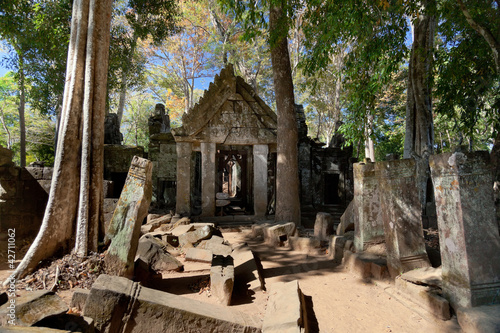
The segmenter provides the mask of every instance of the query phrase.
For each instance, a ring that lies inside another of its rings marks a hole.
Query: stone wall
[[[7,229],[12,228],[16,228],[16,235],[19,239],[26,238],[35,237],[38,231],[42,221],[49,193],[53,169],[48,167],[29,167],[23,168],[12,166],[0,166],[0,237],[7,237]]]

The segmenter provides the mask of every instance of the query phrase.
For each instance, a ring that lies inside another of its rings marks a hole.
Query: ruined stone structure
[[[221,71],[199,102],[195,107],[183,116],[183,126],[172,130],[176,143],[177,157],[176,212],[185,215],[196,215],[200,213],[204,216],[213,216],[216,212],[216,192],[228,193],[233,209],[243,214],[262,216],[266,213],[269,200],[268,191],[270,184],[268,174],[273,172],[269,161],[276,148],[276,115],[241,77],[235,77],[231,65]]]

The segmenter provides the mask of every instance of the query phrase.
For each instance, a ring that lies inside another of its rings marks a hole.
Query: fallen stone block
[[[440,296],[441,289],[439,288],[415,284],[406,280],[399,275],[395,280],[395,288],[399,294],[415,303],[432,315],[443,320],[449,320],[451,317],[449,301]]]
[[[260,237],[264,238],[265,228],[269,225],[265,224],[253,224],[252,226],[252,230],[251,234],[252,238],[256,238]]]
[[[493,332],[497,333],[500,332],[500,305],[486,305],[470,308],[458,308],[456,312],[457,316],[458,322],[463,332],[472,333],[488,333]]]
[[[346,232],[355,230],[354,229],[354,222],[356,218],[357,220],[357,214],[358,210],[356,206],[355,207],[355,202],[356,201],[352,200],[351,201],[343,214],[340,219],[340,222],[336,229],[336,235],[340,236],[345,234]]]
[[[234,248],[231,256],[233,257],[235,270],[235,284],[239,287],[234,289],[257,291],[260,290],[266,290],[262,266],[257,258],[246,243]]]
[[[207,225],[198,229],[184,233],[180,235],[179,236],[179,244],[182,248],[183,247],[187,244],[194,244],[201,241],[202,240],[207,239],[211,237],[214,229],[211,226]]]
[[[84,307],[90,291],[86,289],[76,288],[75,287],[70,304],[70,308],[75,308],[79,311],[82,311]]]
[[[279,224],[270,226],[265,228],[265,232],[264,236],[267,243],[274,246],[280,246],[296,233],[296,225],[292,222],[287,223]]]
[[[289,239],[289,243],[291,247],[293,250],[311,253],[317,252],[321,246],[321,243],[319,239],[315,237],[314,238],[308,237],[290,237]]]
[[[327,240],[334,232],[334,219],[332,215],[328,213],[323,212],[319,212],[316,214],[316,218],[314,226],[314,236],[320,240]]]
[[[30,326],[39,321],[49,316],[58,315],[68,312],[68,307],[60,297],[54,293],[49,291],[44,290],[42,291],[37,291],[29,292],[21,296],[14,299],[10,299],[9,302],[0,307],[0,324],[5,325],[9,322],[7,321],[14,319],[17,326]]]
[[[168,223],[170,223],[171,219],[171,215],[166,215],[156,218],[152,219],[145,224],[141,226],[141,233],[144,234],[155,231],[156,230],[162,225]],[[149,217],[151,214],[147,216],[149,220]]]
[[[105,242],[110,244],[104,259],[106,270],[108,273],[127,277],[132,277],[134,268],[134,260],[140,236],[140,227],[147,214],[152,196],[152,162],[134,155],[127,177],[125,184],[105,237]]]
[[[234,259],[230,256],[215,255],[212,260],[212,264],[210,272],[210,286],[211,294],[217,299],[220,304],[225,305],[230,305],[234,284],[235,277],[234,266]]]
[[[210,263],[212,262],[212,258],[213,254],[210,250],[194,248],[189,248],[186,252],[185,260],[188,261],[192,261]]]
[[[367,279],[371,278],[378,279],[386,279],[390,277],[386,262],[384,258],[373,254],[364,252],[360,253],[353,253],[347,250],[344,253],[344,266],[349,269],[349,270],[363,279]]]
[[[94,319],[96,328],[99,332],[128,333],[150,333],[154,332],[189,333],[194,331],[219,333],[230,332],[261,332],[261,325],[258,319],[230,308],[217,305],[211,305],[184,297],[171,294],[143,287],[127,279],[103,274],[99,276],[92,288],[84,310],[84,315]]]
[[[199,243],[197,247],[197,248],[209,250],[215,255],[220,255],[227,256],[231,254],[232,250],[232,249],[229,245],[225,245],[224,243],[224,239],[221,237],[214,235],[209,239],[205,240],[204,240]]]
[[[344,250],[346,239],[345,237],[341,236],[333,236],[329,244],[329,256],[334,262],[339,263],[342,261],[344,254]]]
[[[172,229],[171,230],[172,235],[177,236],[177,237],[183,234],[194,230],[194,226],[193,226],[189,224],[182,224],[184,225],[180,225]]]
[[[139,269],[147,271],[152,270],[155,272],[164,271],[182,271],[183,265],[174,257],[164,250],[164,244],[158,239],[147,234],[140,238],[135,260],[135,270]]]
[[[282,282],[273,284],[270,289],[266,313],[263,321],[262,330],[263,333],[293,333],[300,333],[305,326],[306,317],[304,319],[303,299],[303,295],[299,287],[298,281],[294,280],[294,281],[283,283]]]

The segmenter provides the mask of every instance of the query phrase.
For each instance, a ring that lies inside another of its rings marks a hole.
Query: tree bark
[[[20,137],[20,166],[25,168],[26,164],[26,137],[25,114],[25,87],[24,64],[24,58],[21,51],[18,52],[19,60],[19,78],[20,100],[18,109],[19,115]]]
[[[109,23],[111,16],[111,0],[75,0],[73,7],[70,42],[68,52],[67,71],[56,156],[50,193],[45,213],[39,233],[12,277],[20,278],[32,271],[40,261],[55,254],[59,250],[67,251],[75,231],[75,222],[79,209],[80,163],[85,164],[90,160],[90,168],[83,166],[85,178],[89,179],[90,190],[84,189],[88,181],[83,181],[83,192],[88,191],[88,201],[80,204],[89,208],[87,226],[89,249],[97,249],[97,245],[95,220],[100,218],[102,207],[102,157],[104,133],[104,121],[107,67],[107,59],[101,59],[108,53],[109,31]],[[89,101],[93,102],[92,113],[84,116],[87,122],[82,130],[82,114],[84,107],[88,109]],[[81,153],[82,135],[91,142],[89,159],[89,144],[85,143]],[[88,88],[92,78],[97,82],[90,92]],[[95,72],[89,77],[88,72],[95,66]],[[76,245],[77,253],[82,253],[80,245]],[[93,134],[83,134],[91,129]],[[81,238],[81,230],[76,238]],[[89,16],[92,17],[89,29]],[[96,62],[87,62],[93,58]],[[81,239],[76,243],[83,244]],[[9,278],[4,283],[8,283]]]
[[[424,208],[425,206],[429,164],[429,157],[433,152],[434,135],[433,128],[432,101],[432,89],[431,85],[432,75],[433,52],[435,35],[436,19],[434,15],[434,10],[436,6],[436,0],[425,0],[421,2],[423,8],[414,22],[413,29],[414,33],[409,65],[409,75],[407,91],[406,122],[406,127],[404,149],[404,158],[415,158],[417,163],[417,181],[420,192],[419,196]]]
[[[294,100],[294,94],[292,76],[287,41],[287,37],[281,37],[271,49],[271,54],[273,73],[277,110],[277,161],[276,184],[276,209],[275,220],[278,222],[293,222],[300,226],[300,210],[299,189],[298,166],[298,132]],[[275,29],[279,19],[283,15],[281,7],[271,6],[269,20],[271,31]]]

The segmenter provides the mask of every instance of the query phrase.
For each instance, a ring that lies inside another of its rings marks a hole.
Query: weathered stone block
[[[341,236],[333,236],[331,239],[329,246],[329,255],[332,260],[337,263],[339,263],[342,261],[344,254],[344,250],[346,239],[345,237]]]
[[[318,212],[316,216],[316,218],[314,226],[314,236],[318,238],[320,240],[327,240],[334,232],[334,220],[332,215],[328,213],[322,212]]]
[[[16,325],[21,326],[30,326],[46,317],[62,314],[68,311],[68,307],[60,297],[49,291],[44,290],[30,292],[15,299],[15,310],[14,312]],[[13,314],[8,307],[12,305],[11,300],[9,302],[0,307],[0,326],[5,326],[9,319],[13,319],[8,315]]]
[[[289,243],[292,249],[294,250],[306,252],[311,253],[317,252],[321,245],[321,241],[318,238],[314,237],[313,238],[309,237],[290,237],[289,239]]]
[[[279,224],[270,226],[265,228],[265,232],[264,236],[267,243],[275,246],[280,244],[288,239],[295,234],[296,228],[295,224],[292,221],[287,223]]]
[[[82,311],[83,310],[87,299],[90,293],[90,290],[78,288],[74,288],[72,298],[70,304],[70,308],[75,308],[80,311]]]
[[[273,332],[280,333],[299,333],[305,325],[306,318],[303,317],[303,295],[300,289],[298,281],[295,280],[290,282],[284,283],[281,282],[273,284],[269,293],[269,298],[262,328],[262,333],[269,333]]]
[[[472,333],[481,333],[500,332],[500,305],[492,305],[488,306],[482,306],[471,308],[460,308],[456,310],[458,322],[463,332]]]
[[[355,234],[354,241],[356,251],[360,252],[365,250],[371,244],[384,242],[384,227],[382,218],[381,203],[379,192],[379,182],[375,175],[375,163],[357,163],[353,165],[354,181],[354,204],[357,211],[354,221],[354,230]]]
[[[146,272],[152,270],[156,272],[163,271],[183,271],[183,265],[174,257],[164,250],[164,244],[158,239],[148,234],[146,234],[140,238],[135,258],[135,269],[141,269]]]
[[[8,166],[13,164],[12,160],[13,156],[13,152],[12,151],[8,149],[3,147],[0,144],[0,166]]]
[[[225,305],[230,305],[234,284],[235,278],[234,259],[230,256],[214,255],[212,260],[212,264],[210,272],[210,289],[213,296],[217,299],[220,304]]]
[[[188,261],[196,261],[200,262],[211,263],[212,261],[212,255],[213,257],[212,251],[204,249],[194,248],[189,248],[188,250],[187,248],[185,259]]]
[[[443,292],[454,307],[471,307],[500,302],[500,238],[496,219],[492,185],[493,181],[488,152],[463,153],[458,152],[431,156],[430,163],[435,195],[439,230],[443,280]]]
[[[416,162],[412,159],[379,162],[375,163],[376,176],[380,183],[381,205],[387,254],[387,264],[392,277],[416,268],[429,267],[430,263],[426,252],[422,226],[422,210],[416,180]]]
[[[235,247],[231,255],[233,257],[235,270],[235,283],[242,289],[246,290],[247,288],[253,291],[262,290],[266,290],[264,277],[262,269],[262,266],[248,245],[246,244]]]
[[[150,333],[155,332],[178,333],[191,333],[195,328],[199,331],[216,333],[235,332],[260,332],[261,325],[257,319],[229,308],[217,305],[211,305],[183,297],[143,287],[127,279],[103,274],[99,276],[92,288],[84,310],[84,315],[94,319],[96,328],[102,333]]]
[[[182,248],[183,247],[187,244],[194,244],[202,240],[207,239],[211,237],[214,229],[208,225],[204,226],[204,227],[191,231],[179,235],[179,244]]]
[[[152,163],[145,159],[136,156],[133,160],[122,192],[104,240],[111,243],[105,257],[105,263],[107,272],[118,275],[130,277],[133,275],[134,261],[140,235],[140,227],[147,214],[151,200],[152,194],[151,174],[152,168]]]
[[[337,235],[342,236],[345,232],[354,230],[354,222],[358,217],[357,218],[357,213],[358,211],[354,200],[351,200],[348,206],[341,217],[339,225],[337,226],[336,233]]]

